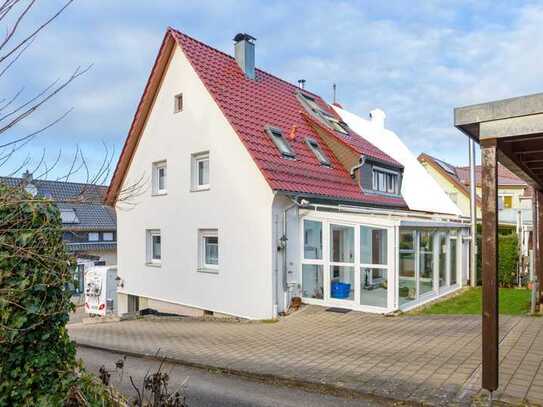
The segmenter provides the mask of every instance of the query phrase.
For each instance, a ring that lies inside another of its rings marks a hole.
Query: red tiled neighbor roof
[[[402,198],[363,193],[360,187],[334,155],[332,151],[304,119],[303,108],[296,95],[300,88],[256,68],[256,80],[247,79],[234,58],[171,28],[166,33],[165,43],[171,35],[185,54],[196,72],[225,116],[236,132],[272,189],[292,193],[314,195],[342,200],[351,200],[372,205],[407,207]],[[401,168],[400,164],[355,133],[344,135],[338,132],[332,132],[338,138],[356,152]],[[280,128],[297,156],[295,160],[283,158],[265,131],[266,126]],[[319,143],[331,162],[331,167],[322,166],[306,144],[305,137],[311,137]],[[315,99],[321,108],[333,116],[338,117],[336,113],[317,95],[304,91]],[[116,184],[115,177],[124,177],[118,165],[112,185]],[[128,138],[140,136],[131,130],[138,127],[133,124]],[[142,114],[136,113],[135,121],[141,119]],[[120,161],[128,148],[125,146]],[[113,196],[116,192],[112,189],[109,195]],[[162,45],[161,52],[168,48]],[[132,140],[130,146],[138,144]]]
[[[521,179],[504,166],[498,163],[498,185],[505,186],[527,186],[527,183]],[[465,166],[456,167],[456,173],[461,182],[469,186],[469,167]],[[476,181],[477,185],[480,185],[481,173],[481,166],[478,164],[475,168],[476,176]]]

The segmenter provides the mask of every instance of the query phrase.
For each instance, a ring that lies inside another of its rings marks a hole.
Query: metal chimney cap
[[[246,33],[239,33],[234,37],[233,41],[238,42],[245,40],[251,42],[256,40],[256,38]]]

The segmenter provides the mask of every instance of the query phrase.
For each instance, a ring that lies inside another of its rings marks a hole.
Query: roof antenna
[[[299,79],[298,82],[299,86],[301,89],[305,89],[305,85],[306,81],[305,79]]]
[[[336,83],[333,83],[333,104],[336,104]]]

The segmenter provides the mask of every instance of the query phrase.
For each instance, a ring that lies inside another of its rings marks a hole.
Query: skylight
[[[303,99],[306,103],[308,107],[312,110],[314,114],[318,116],[325,121],[336,131],[340,132],[344,134],[348,134],[347,127],[346,123],[342,122],[323,110],[316,102],[314,98],[310,96],[303,93],[300,93]]]
[[[326,155],[324,153],[317,142],[313,139],[307,137],[306,141],[308,145],[317,158],[321,165],[329,166],[331,165],[330,161]]]
[[[294,152],[283,135],[280,129],[272,128],[270,127],[266,129],[268,134],[282,155],[284,157],[291,158],[295,158],[295,154]]]
[[[435,158],[435,162],[444,170],[448,173],[454,176],[456,176],[456,171],[454,167],[440,160],[436,159]]]
[[[61,218],[61,222],[65,224],[75,224],[79,223],[79,219],[75,213],[74,209],[70,208],[61,208],[60,211]]]

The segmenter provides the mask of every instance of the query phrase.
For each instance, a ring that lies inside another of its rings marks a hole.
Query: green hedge
[[[516,234],[507,234],[509,235],[498,234],[498,251],[499,255],[498,272],[498,283],[500,287],[511,287],[517,284],[517,265],[519,260],[518,253],[518,239]],[[481,238],[480,234],[477,238],[478,251],[477,260],[478,283],[481,284],[481,258],[482,254],[481,245]]]
[[[69,337],[65,327],[73,306],[65,286],[71,279],[70,271],[74,260],[66,253],[62,239],[60,214],[56,206],[49,201],[33,198],[23,190],[9,188],[0,184],[0,406],[39,405],[61,405],[76,379],[74,372],[77,367],[75,347]]]

